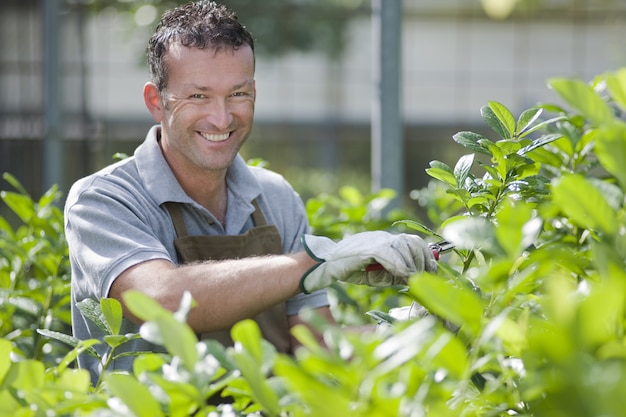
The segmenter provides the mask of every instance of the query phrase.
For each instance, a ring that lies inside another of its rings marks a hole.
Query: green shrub
[[[18,217],[22,223],[14,229],[5,218],[0,217],[0,306],[0,333],[4,338],[12,341],[15,347],[14,353],[26,359],[42,360],[46,365],[51,365],[60,359],[67,350],[65,346],[50,342],[38,336],[37,329],[47,329],[68,332],[70,327],[70,271],[67,245],[64,237],[62,212],[56,205],[60,195],[55,186],[37,201],[33,201],[18,181],[6,173],[3,178],[14,187],[16,191],[1,191],[0,198]]]

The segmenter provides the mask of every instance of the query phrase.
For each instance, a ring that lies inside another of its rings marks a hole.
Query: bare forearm
[[[194,329],[204,331],[215,330],[216,325],[220,328],[225,328],[244,318],[250,318],[276,304],[298,294],[300,278],[312,264],[307,263],[308,255],[300,255],[263,257],[221,262],[198,266],[192,266],[180,268],[190,273],[189,286],[194,297],[198,302],[198,307],[190,314],[189,323]]]
[[[130,269],[120,276],[115,282],[111,290],[110,296],[120,299],[123,292],[132,289],[141,290],[154,298],[171,311],[177,310],[182,294],[189,290],[197,304],[190,314],[188,322],[196,332],[207,332],[227,328],[238,321],[255,315],[278,303],[286,300],[299,292],[299,278],[315,263],[304,253],[297,254],[247,258],[243,259],[200,263],[177,267],[165,261],[150,261]]]

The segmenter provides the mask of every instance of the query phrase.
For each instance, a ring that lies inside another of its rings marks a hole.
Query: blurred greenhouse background
[[[587,81],[594,75],[626,66],[626,0],[402,0],[400,102],[402,124],[404,181],[402,196],[427,183],[424,171],[430,160],[455,161],[460,151],[450,137],[459,130],[483,131],[480,108],[489,101],[499,101],[516,113],[538,102],[557,99],[546,87],[546,80],[552,76],[577,77]],[[162,9],[175,1],[87,0],[1,0],[0,15],[0,171],[14,174],[35,197],[49,187],[50,174],[44,170],[46,127],[51,119],[58,122],[62,173],[58,183],[64,191],[75,180],[113,161],[112,154],[120,152],[131,154],[153,122],[143,104],[142,89],[149,76],[144,58],[145,44]],[[366,190],[370,185],[372,99],[372,71],[376,64],[373,54],[372,0],[226,0],[257,39],[257,100],[256,127],[243,152],[246,158],[262,158],[270,167],[286,176],[305,199],[322,191],[334,192],[340,185],[351,184]],[[58,59],[59,82],[51,85],[45,67]],[[59,14],[58,27],[50,26],[45,12],[54,4]],[[49,34],[58,29],[58,44]],[[58,97],[52,104],[45,97]]]

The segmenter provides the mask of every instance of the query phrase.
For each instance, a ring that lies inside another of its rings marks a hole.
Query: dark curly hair
[[[167,11],[163,15],[148,43],[147,56],[152,81],[157,87],[160,92],[164,91],[167,85],[168,69],[164,57],[170,45],[177,43],[183,46],[203,49],[208,48],[220,49],[222,48],[237,49],[243,45],[249,45],[254,53],[254,43],[252,35],[247,30],[238,20],[236,14],[225,6],[212,1],[201,0],[187,3]]]

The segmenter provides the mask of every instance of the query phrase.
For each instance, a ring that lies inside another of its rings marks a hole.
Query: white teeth
[[[225,140],[229,137],[229,133],[218,134],[200,133],[203,137],[209,141],[216,142],[220,142]]]

